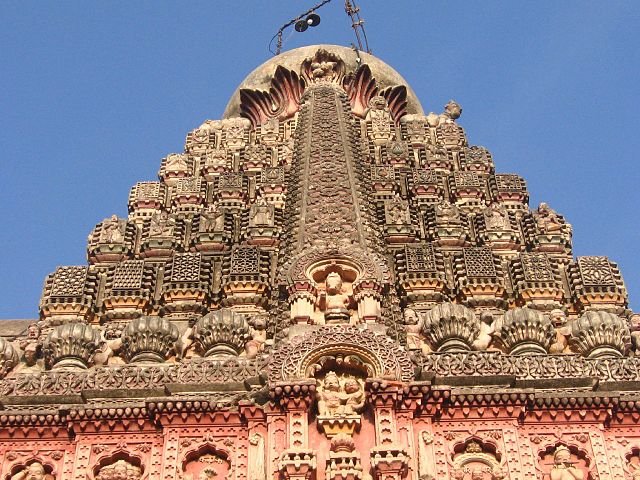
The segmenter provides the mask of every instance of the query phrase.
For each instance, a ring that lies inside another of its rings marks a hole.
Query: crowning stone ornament
[[[53,368],[87,368],[93,355],[101,341],[101,336],[99,332],[90,325],[82,323],[68,323],[54,328],[48,335],[44,345],[44,351],[47,364]]]
[[[178,328],[167,319],[153,316],[143,316],[128,323],[122,333],[122,352],[125,358],[131,362],[160,362],[164,361],[172,350],[179,336]]]
[[[230,310],[223,309],[208,314],[199,319],[195,324],[193,333],[194,339],[202,353],[204,357],[223,355],[237,355],[243,351],[246,344],[250,337],[250,328],[246,318],[243,315],[237,314]]]

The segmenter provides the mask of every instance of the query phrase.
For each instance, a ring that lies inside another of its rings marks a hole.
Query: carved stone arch
[[[314,267],[319,266],[324,262],[333,262],[337,265],[341,265],[352,270],[357,273],[354,283],[358,283],[367,280],[373,280],[382,285],[388,284],[391,280],[391,274],[386,262],[370,253],[356,249],[346,250],[339,248],[331,249],[318,247],[306,251],[295,256],[290,260],[283,270],[283,275],[280,279],[280,283],[291,285],[297,282],[307,282],[312,281]]]
[[[114,451],[108,450],[100,454],[94,463],[94,465],[90,470],[90,478],[91,480],[95,479],[103,468],[114,464],[119,461],[124,461],[136,467],[140,468],[141,472],[141,479],[146,478],[145,474],[147,469],[143,461],[142,456],[132,453],[122,448],[118,448]]]
[[[207,438],[206,440],[189,446],[182,454],[179,465],[182,473],[194,473],[188,471],[192,466],[205,456],[209,455],[220,459],[222,463],[218,464],[224,472],[224,475],[215,475],[219,478],[227,478],[229,472],[233,472],[236,468],[234,460],[233,452],[228,448],[220,445],[211,438]]]
[[[293,339],[274,352],[270,360],[268,374],[270,382],[286,381],[309,378],[310,374],[309,369],[322,358],[338,355],[355,357],[361,361],[366,367],[368,375],[373,378],[383,378],[408,382],[414,379],[414,370],[412,362],[406,351],[387,337],[383,335],[377,335],[373,331],[344,325],[322,327],[314,331]]]
[[[476,469],[482,469],[487,473],[499,471],[502,467],[501,457],[496,443],[489,440],[484,440],[476,436],[472,436],[458,442],[453,445],[451,456],[452,466],[454,470]]]
[[[8,474],[4,478],[4,480],[11,480],[12,477],[31,465],[35,463],[40,463],[44,467],[45,473],[45,477],[47,480],[52,479],[58,479],[55,469],[55,464],[50,461],[48,461],[40,456],[32,456],[27,460],[21,460],[16,462],[9,470]]]

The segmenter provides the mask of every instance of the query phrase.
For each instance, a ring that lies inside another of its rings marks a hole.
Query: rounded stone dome
[[[299,73],[303,62],[307,58],[312,57],[319,49],[323,49],[338,56],[344,61],[347,73],[355,72],[359,66],[358,59],[359,55],[362,64],[367,64],[371,70],[373,76],[381,87],[385,87],[397,85],[404,85],[407,89],[407,113],[423,115],[423,109],[417,97],[406,81],[397,71],[381,60],[374,56],[360,51],[356,51],[349,47],[322,44],[302,47],[287,51],[266,61],[247,76],[237,88],[226,107],[223,118],[240,117],[240,89],[246,89],[269,90],[276,68],[281,66]]]

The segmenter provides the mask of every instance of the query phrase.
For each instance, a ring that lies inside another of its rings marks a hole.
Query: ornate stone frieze
[[[369,368],[369,376],[407,381],[413,377],[412,365],[408,355],[403,349],[386,336],[376,334],[371,330],[348,326],[324,326],[306,334],[294,343],[285,344],[273,352],[270,359],[269,374],[269,379],[274,382],[287,380],[308,378],[310,374],[309,369],[319,357],[329,355],[351,355],[359,358]]]
[[[41,395],[61,396],[70,395],[79,395],[83,390],[112,391],[131,389],[150,390],[172,384],[199,385],[221,383],[240,383],[257,378],[263,373],[265,365],[261,361],[231,358],[222,360],[212,359],[194,359],[184,360],[180,363],[169,363],[154,365],[133,365],[95,367],[85,371],[74,370],[46,371],[39,374],[24,374],[0,380],[0,397],[27,397]]]

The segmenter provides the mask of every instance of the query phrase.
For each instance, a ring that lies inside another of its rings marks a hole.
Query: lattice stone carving
[[[200,282],[201,257],[201,253],[185,253],[183,254],[175,254],[172,261],[171,282]]]
[[[490,152],[485,148],[481,146],[472,146],[465,149],[464,155],[460,162],[463,170],[491,173],[494,169],[494,163]]]
[[[111,290],[131,290],[140,289],[142,286],[144,266],[144,260],[128,260],[120,263],[116,265]]]
[[[260,177],[261,183],[266,184],[281,184],[285,182],[285,172],[283,167],[280,166],[276,167],[266,167],[261,170]]]
[[[526,183],[524,179],[518,175],[512,174],[496,174],[495,177],[496,187],[498,191],[508,191],[519,192],[526,191]]]
[[[259,260],[260,260],[259,249],[256,247],[238,247],[233,250],[231,257],[231,274],[254,274],[259,273],[260,269]]]
[[[371,166],[371,181],[395,181],[395,170],[392,166],[382,165]]]
[[[497,276],[493,255],[490,249],[486,247],[471,247],[463,249],[463,253],[467,276],[480,278],[495,277]]]
[[[186,177],[178,180],[175,185],[174,190],[174,195],[187,194],[197,194],[201,192],[202,179],[198,177]]]
[[[80,296],[84,294],[88,270],[88,268],[83,266],[66,266],[62,267],[58,267],[54,274],[50,297],[69,297]]]
[[[582,257],[578,257],[578,264],[582,281],[585,286],[615,286],[616,282],[608,258],[604,256],[584,256]]]
[[[522,265],[524,276],[524,280],[530,282],[540,282],[553,281],[555,278],[548,256],[543,253],[528,253],[524,254],[520,254],[520,260]]]
[[[435,255],[433,246],[429,244],[420,244],[418,245],[405,245],[406,267],[408,272],[437,272]]]
[[[442,175],[440,172],[430,169],[412,169],[412,175],[414,184],[436,185],[440,185],[442,182]]]
[[[160,182],[139,182],[133,187],[132,192],[133,196],[136,200],[152,198],[159,198],[161,193],[161,186]]]
[[[219,187],[221,190],[228,189],[242,189],[243,185],[243,175],[238,173],[224,172],[219,176]]]
[[[481,178],[477,173],[473,172],[458,171],[454,173],[454,182],[456,187],[461,188],[466,188],[470,187],[479,188],[483,186],[483,182]]]

